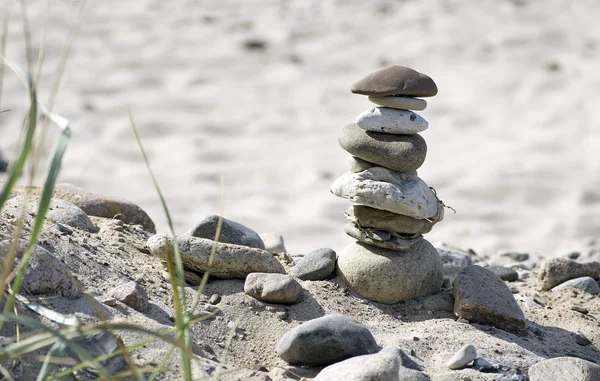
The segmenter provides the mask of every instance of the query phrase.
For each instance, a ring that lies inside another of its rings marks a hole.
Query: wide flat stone
[[[424,239],[420,239],[409,248],[409,250],[401,251],[395,251],[367,245],[360,242],[351,243],[339,253],[337,271],[341,279],[353,290],[359,295],[370,300],[384,303],[391,304],[438,292],[440,291],[443,278],[442,264],[436,249]]]
[[[360,228],[352,222],[348,222],[344,227],[344,231],[346,234],[360,242],[370,245],[391,250],[400,251],[408,250],[415,242],[421,239],[421,237],[411,238],[402,238],[391,235],[390,233],[386,231]]]
[[[340,197],[349,199],[355,203],[418,219],[429,219],[438,215],[438,210],[441,206],[435,193],[417,176],[416,172],[408,173],[397,172],[381,167],[373,167],[359,173],[347,173],[335,180],[330,189],[332,193]]]
[[[366,228],[370,228],[389,231],[407,235],[416,235],[425,234],[431,231],[433,225],[443,219],[444,209],[440,204],[438,207],[438,215],[427,219],[418,219],[399,214],[362,205],[353,205],[346,210],[346,218],[357,225]]]
[[[555,286],[560,284],[568,280],[588,276],[594,278],[600,278],[600,262],[592,262],[580,263],[570,259],[564,258],[553,258],[546,261],[542,266],[538,276],[541,291],[546,291],[551,289]]]
[[[357,118],[356,124],[361,128],[367,131],[378,132],[390,134],[413,134],[424,131],[428,128],[428,122],[419,115],[411,111],[394,109],[385,107],[373,107],[360,114]]]
[[[421,111],[426,109],[427,105],[426,101],[422,99],[412,97],[400,96],[384,96],[380,97],[376,96],[369,96],[368,98],[371,102],[384,107],[395,108],[393,109],[410,110]]]
[[[470,265],[463,269],[453,282],[453,293],[455,300],[454,313],[458,316],[474,322],[493,326],[503,330],[519,334],[525,334],[527,329],[524,314],[515,300],[509,287],[494,273],[480,266]]]
[[[204,272],[209,271],[211,276],[227,279],[236,278],[245,279],[248,274],[256,272],[263,273],[285,273],[285,269],[277,259],[269,252],[264,250],[231,244],[217,243],[212,265],[209,267],[209,260],[213,246],[215,242],[211,240],[185,235],[180,235],[177,239],[183,264],[185,269],[198,272]],[[149,238],[147,245],[151,253],[159,258],[166,259],[167,251],[173,249],[173,237],[169,234],[157,234]]]
[[[436,96],[438,90],[434,81],[428,76],[407,67],[396,65],[378,70],[368,75],[351,86],[352,93],[366,95],[386,96],[391,95],[402,95],[420,97]]]
[[[568,380],[587,381],[596,381],[600,380],[600,366],[589,361],[573,357],[557,357],[539,362],[530,367],[528,372],[530,381]]]
[[[218,242],[251,247],[264,250],[265,246],[259,235],[253,230],[237,222],[224,218],[222,218],[221,230],[218,238]],[[215,238],[217,228],[219,219],[219,215],[209,215],[197,223],[193,228],[189,230],[187,234],[192,236],[214,240]]]
[[[338,137],[338,141],[341,147],[352,155],[371,163],[376,164],[389,169],[401,172],[409,172],[417,170],[423,163],[426,157],[427,147],[425,140],[419,134],[401,135],[397,135],[385,133],[367,131],[361,128],[356,123],[352,123],[345,126]]]
[[[300,284],[290,276],[286,274],[260,273],[251,273],[246,278],[244,286],[244,292],[248,295],[257,299],[265,302],[287,304],[292,304],[296,302],[302,293],[302,288]]]

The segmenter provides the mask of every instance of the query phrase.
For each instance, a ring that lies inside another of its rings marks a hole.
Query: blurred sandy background
[[[547,256],[561,254],[583,239],[600,235],[600,116],[594,112],[600,105],[600,6],[597,1],[320,1],[215,1],[110,0],[87,2],[54,110],[72,121],[73,136],[59,180],[136,202],[150,214],[162,232],[167,224],[128,122],[128,108],[132,110],[155,171],[169,203],[179,233],[185,231],[206,214],[219,212],[221,173],[225,182],[225,216],[261,232],[276,231],[284,236],[289,252],[300,253],[326,246],[339,250],[352,239],[343,235],[343,211],[350,203],[329,194],[329,184],[346,170],[346,153],[336,144],[339,130],[371,106],[366,97],[350,94],[350,85],[375,69],[392,64],[407,65],[434,78],[440,91],[420,114],[429,121],[430,128],[422,134],[429,145],[428,156],[419,174],[457,214],[447,210],[446,217],[426,238],[490,254],[501,248],[525,250]],[[46,53],[39,97],[45,101],[72,24],[76,22],[80,0],[25,1],[35,51],[40,45],[40,33],[45,29]],[[11,111],[0,114],[0,151],[6,158],[14,151],[26,104],[25,90],[12,73],[5,73],[2,107]],[[0,0],[0,16],[8,14],[9,28],[6,58],[25,64],[24,43],[20,1]]]

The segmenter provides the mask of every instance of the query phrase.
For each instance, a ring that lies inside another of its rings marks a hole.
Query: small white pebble
[[[468,364],[476,359],[477,353],[475,348],[472,344],[467,344],[460,349],[446,364],[448,368],[454,370],[463,368]]]

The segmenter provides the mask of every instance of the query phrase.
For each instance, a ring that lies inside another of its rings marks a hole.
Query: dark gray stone
[[[292,270],[294,276],[302,280],[324,280],[328,278],[335,269],[335,265],[337,256],[334,250],[327,248],[321,248],[309,253],[297,260],[296,264]]]
[[[507,267],[501,266],[490,266],[486,268],[491,271],[500,277],[500,279],[501,279],[505,281],[515,281],[519,279],[519,275],[516,270]]]
[[[571,279],[556,286],[551,289],[554,290],[558,290],[568,288],[573,288],[578,289],[593,295],[596,295],[600,293],[600,287],[597,281],[590,277],[581,277],[579,278]]]
[[[300,284],[290,276],[286,274],[256,273],[251,273],[246,278],[244,286],[244,292],[248,295],[257,299],[265,302],[287,304],[292,304],[296,302],[302,293],[302,288]]]
[[[144,288],[140,285],[133,281],[131,281],[117,286],[111,290],[110,295],[116,299],[127,305],[140,312],[145,312],[148,307],[148,297],[146,292]]]
[[[225,218],[222,218],[222,224],[220,234],[217,242],[250,247],[264,250],[265,246],[258,233],[243,225]],[[219,216],[215,215],[209,215],[199,222],[197,223],[195,227],[189,230],[187,234],[195,237],[215,240],[215,236],[219,219]]]
[[[541,291],[547,291],[560,284],[568,280],[583,277],[600,278],[600,262],[593,262],[579,263],[567,258],[554,258],[546,261],[543,265],[538,276]]]
[[[596,381],[600,380],[600,366],[591,362],[579,358],[569,357],[558,357],[538,362],[529,368],[529,373],[530,381],[566,380],[589,381]]]
[[[311,320],[287,332],[279,342],[276,349],[277,355],[290,364],[316,366],[327,365],[347,359],[351,357],[376,353],[379,349],[370,331],[364,326],[343,315],[330,315]]]
[[[436,84],[430,77],[407,67],[396,65],[378,70],[368,75],[352,85],[351,90],[352,93],[364,95],[373,95],[379,97],[393,95],[401,95],[415,97],[424,97],[435,96],[438,91]]]
[[[494,273],[480,266],[472,265],[462,270],[456,278],[453,285],[453,293],[455,300],[454,313],[458,316],[473,322],[490,325],[517,334],[525,334],[527,329],[524,315],[514,298],[508,286]]]

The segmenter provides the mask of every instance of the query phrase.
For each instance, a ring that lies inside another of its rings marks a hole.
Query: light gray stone
[[[416,236],[430,232],[434,224],[442,220],[444,213],[444,209],[441,203],[438,207],[438,212],[436,216],[426,219],[418,219],[399,214],[362,205],[353,205],[346,210],[346,218],[353,222],[358,226],[365,228],[370,228],[388,231],[410,236],[411,235]]]
[[[339,254],[337,271],[342,280],[359,295],[373,301],[390,304],[411,299],[440,291],[443,278],[442,263],[436,250],[424,239],[420,239],[408,250],[399,252],[371,246],[358,242],[353,243],[348,246]]]
[[[417,170],[423,163],[425,159],[427,151],[427,146],[425,141],[419,134],[401,135],[397,135],[378,132],[367,131],[361,128],[357,124],[351,123],[343,128],[338,138],[338,141],[342,148],[352,155],[371,163],[400,172],[409,172]]]
[[[385,96],[381,97],[373,96],[369,96],[368,98],[371,102],[384,107],[395,108],[393,109],[410,110],[421,111],[426,109],[427,105],[426,101],[422,99],[413,97],[393,96]]]
[[[264,250],[236,245],[217,243],[212,265],[209,269],[209,259],[214,243],[210,240],[187,235],[177,236],[177,240],[185,269],[198,272],[209,271],[211,276],[227,279],[234,278],[244,279],[249,274],[254,272],[285,273],[284,267],[271,253]],[[152,255],[165,259],[168,250],[173,250],[173,237],[168,234],[158,234],[149,238],[147,245]]]
[[[557,357],[539,362],[530,367],[528,373],[531,381],[565,380],[582,381],[596,381],[600,380],[600,366],[591,362],[579,358],[569,357]]]
[[[542,266],[538,276],[538,281],[540,284],[540,289],[543,291],[547,291],[560,284],[568,280],[588,276],[594,278],[600,278],[600,262],[593,262],[579,263],[567,258],[554,258],[546,261]]]
[[[600,294],[600,287],[597,281],[590,277],[581,277],[579,278],[571,279],[556,286],[551,289],[554,290],[558,290],[568,288],[573,288],[581,290],[590,294],[595,295]]]
[[[131,281],[117,286],[110,291],[110,295],[116,299],[127,305],[140,312],[145,312],[148,307],[148,297],[146,292],[144,288],[140,285],[133,281]]]
[[[448,278],[451,285],[456,277],[463,269],[472,264],[471,258],[468,254],[457,251],[439,247],[435,250],[437,250],[443,263],[444,275],[448,277]]]
[[[335,265],[337,257],[335,251],[329,248],[323,248],[316,250],[309,253],[299,259],[293,269],[293,275],[302,280],[324,280],[328,278],[335,269]]]
[[[292,329],[282,336],[278,344],[276,350],[277,355],[285,361],[291,364],[313,366],[328,365],[356,356],[376,353],[379,349],[370,331],[364,326],[343,315],[327,315],[304,323]]]
[[[438,90],[434,81],[428,76],[418,72],[410,68],[398,65],[393,65],[376,71],[366,76],[352,85],[351,89],[352,93],[366,95],[386,96],[393,95],[418,96],[421,97],[435,96]]]
[[[265,302],[287,304],[292,304],[296,302],[302,293],[302,288],[300,284],[290,276],[286,274],[260,273],[251,273],[246,278],[244,286],[244,292],[248,295],[254,298]]]
[[[434,192],[417,176],[416,172],[408,173],[397,172],[381,167],[373,167],[359,173],[348,172],[335,180],[330,189],[332,193],[340,197],[349,199],[356,203],[418,219],[428,219],[438,215],[439,201]]]
[[[467,366],[471,362],[475,360],[477,356],[476,350],[474,346],[469,344],[463,346],[460,350],[455,353],[451,359],[447,362],[446,366],[450,369],[454,370],[461,369]]]
[[[347,160],[348,166],[349,164],[350,171],[354,173],[361,172],[369,168],[376,166],[376,164],[371,163],[361,159],[353,156],[349,156]]]
[[[265,246],[259,235],[253,230],[243,225],[228,219],[222,218],[221,230],[218,238],[218,242],[250,247],[264,250]],[[186,234],[196,237],[214,240],[219,220],[219,215],[209,215],[199,222],[191,229]]]
[[[274,253],[283,253],[287,252],[285,246],[283,237],[279,234],[274,232],[267,232],[259,234],[259,235],[263,242],[265,246],[265,250]]]
[[[428,128],[428,122],[419,115],[409,110],[402,110],[384,107],[373,107],[360,114],[357,118],[356,124],[361,128],[367,131],[378,132],[392,134],[413,134],[424,131]]]
[[[400,362],[398,357],[390,353],[382,352],[374,354],[358,356],[330,365],[321,371],[314,380],[317,381],[337,381],[341,380],[348,381],[399,381],[399,376]]]
[[[399,237],[393,236],[388,232],[380,230],[368,229],[361,229],[352,222],[348,222],[344,228],[344,232],[351,237],[355,238],[355,239],[368,245],[379,247],[391,250],[400,251],[408,250],[416,242],[422,238],[420,237],[403,239]]]

